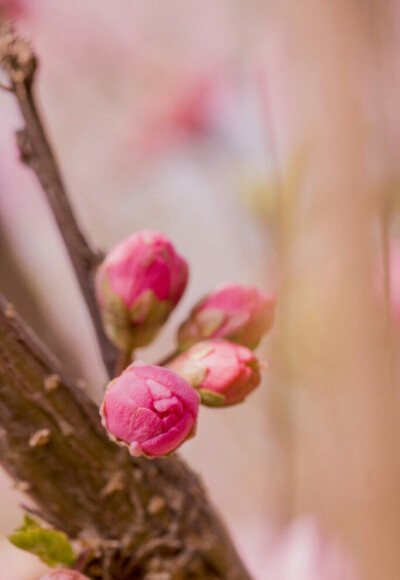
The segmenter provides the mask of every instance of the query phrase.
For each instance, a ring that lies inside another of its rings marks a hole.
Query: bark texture
[[[248,580],[249,576],[241,563],[223,526],[207,499],[199,480],[178,457],[153,460],[131,458],[127,451],[109,441],[101,425],[97,406],[77,387],[61,375],[60,369],[34,337],[25,329],[9,304],[1,297],[0,304],[0,462],[15,480],[18,488],[26,492],[34,501],[41,517],[56,528],[79,540],[80,565],[91,578],[166,580],[179,579]]]

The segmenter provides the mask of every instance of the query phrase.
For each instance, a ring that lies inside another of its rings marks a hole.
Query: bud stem
[[[134,351],[121,351],[118,356],[115,367],[114,376],[117,377],[124,371],[126,367],[134,361]]]

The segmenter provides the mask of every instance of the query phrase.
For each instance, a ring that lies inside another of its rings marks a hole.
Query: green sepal
[[[121,351],[130,353],[137,348],[146,346],[153,341],[173,309],[173,303],[169,300],[160,301],[152,289],[144,290],[129,310],[123,300],[113,292],[106,276],[103,284],[104,304],[102,310],[102,318],[106,334],[112,343]]]
[[[47,565],[53,567],[57,566],[61,564],[69,567],[73,565],[76,559],[72,547],[66,534],[60,531],[42,528],[39,523],[27,516],[24,517],[24,525],[8,536],[9,541],[14,545],[21,549],[36,555]]]
[[[225,396],[206,389],[199,389],[199,393],[201,397],[201,403],[207,406],[218,407],[226,405],[226,400]]]
[[[210,309],[205,309],[196,314],[195,319],[198,327],[200,331],[201,338],[205,338],[209,337],[221,327],[225,320],[226,316],[223,312],[217,309],[212,309],[208,308]]]

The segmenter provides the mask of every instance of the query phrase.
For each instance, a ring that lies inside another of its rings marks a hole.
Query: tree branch
[[[97,406],[63,374],[58,364],[16,316],[12,307],[0,295],[0,462],[16,482],[17,488],[27,493],[36,504],[35,510],[48,522],[80,542],[77,567],[91,578],[162,580],[251,580],[238,556],[225,529],[208,501],[197,477],[176,457],[154,460],[132,459],[127,452],[109,441],[101,425]],[[111,375],[115,365],[115,351],[104,335],[94,296],[93,276],[100,257],[90,249],[76,222],[54,157],[38,114],[32,90],[36,61],[29,45],[15,35],[10,27],[2,23],[0,27],[0,63],[9,77],[10,87],[15,93],[26,125],[17,135],[23,160],[33,168],[44,190],[62,235],[94,325],[107,369]]]
[[[79,564],[91,578],[101,578],[103,566],[107,564],[109,577],[120,580],[153,578],[206,580],[250,580],[249,576],[235,551],[226,531],[208,502],[198,479],[176,456],[158,460],[132,459],[126,451],[108,440],[101,425],[97,407],[84,393],[63,376],[58,365],[20,321],[4,298],[0,296],[0,462],[17,483],[17,488],[25,491],[35,501],[37,509],[44,519],[73,538],[80,538],[82,557]]]
[[[109,375],[113,376],[117,354],[115,349],[105,335],[94,295],[94,277],[96,269],[102,258],[101,253],[92,250],[79,227],[75,216],[69,202],[65,187],[54,155],[39,115],[33,91],[33,85],[37,62],[29,44],[15,34],[11,26],[4,22],[0,24],[0,63],[8,77],[11,90],[15,95],[26,126],[17,132],[17,140],[22,160],[33,169],[43,189],[61,234],[94,326],[104,363]]]

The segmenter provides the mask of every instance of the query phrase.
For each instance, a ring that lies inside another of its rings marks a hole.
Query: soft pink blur
[[[274,542],[265,563],[266,568],[261,578],[268,580],[356,580],[350,559],[334,539],[325,534],[316,517],[310,515],[301,517],[289,525]]]
[[[396,241],[391,244],[389,252],[389,274],[388,272],[390,283],[390,303],[393,317],[396,329],[400,330],[400,241]]]

